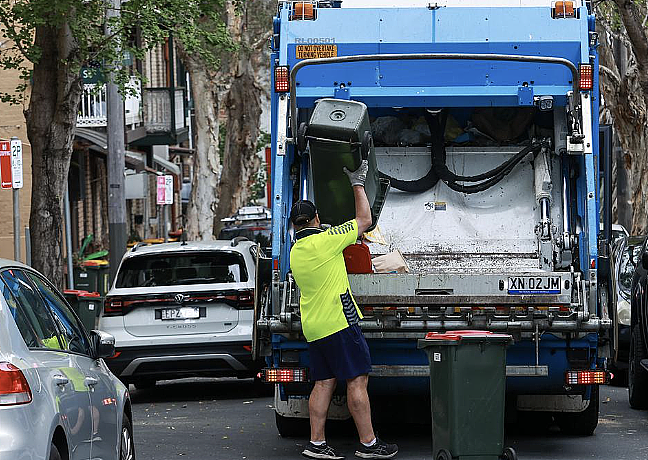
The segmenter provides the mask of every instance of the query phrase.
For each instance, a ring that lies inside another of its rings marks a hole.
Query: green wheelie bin
[[[64,291],[64,296],[72,308],[77,314],[87,331],[92,330],[96,328],[96,321],[97,313],[101,308],[103,299],[98,292],[89,292],[82,290],[71,290],[69,289]]]
[[[444,333],[429,332],[425,338],[418,341],[418,348],[425,350],[429,358],[432,424],[432,450],[434,460],[517,460],[517,455],[511,447],[504,447],[504,418],[506,375],[506,348],[512,341],[512,336],[505,334],[496,334],[486,331],[455,331]]]

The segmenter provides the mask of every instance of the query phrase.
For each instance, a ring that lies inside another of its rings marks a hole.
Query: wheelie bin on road
[[[434,460],[517,460],[517,455],[511,447],[504,448],[504,421],[506,370],[506,347],[513,341],[510,335],[493,333],[488,331],[454,331],[446,333],[428,333],[425,338],[418,341],[418,348],[426,350],[429,359],[432,424],[432,450]]]

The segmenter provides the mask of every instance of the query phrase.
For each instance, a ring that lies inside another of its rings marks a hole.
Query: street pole
[[[73,272],[72,249],[71,222],[70,207],[69,194],[69,190],[67,187],[66,190],[64,200],[64,215],[65,221],[66,243],[67,264],[68,280],[68,289],[75,289]]]
[[[20,262],[21,254],[21,237],[20,214],[20,208],[19,189],[14,187],[13,192],[13,221],[14,243],[14,260]]]
[[[118,267],[127,245],[125,192],[124,188],[125,150],[124,107],[122,98],[114,81],[114,74],[111,72],[106,84],[107,114],[107,130],[108,150],[107,163],[108,185],[108,210],[110,257],[110,266],[111,282],[114,278]],[[105,33],[108,37],[113,32],[110,22],[111,18],[120,16],[121,0],[110,0],[110,4],[106,14],[107,22]],[[118,69],[121,65],[121,61],[112,62],[112,67]],[[122,53],[117,53],[119,57]]]
[[[160,206],[162,206],[163,218],[163,239],[164,243],[168,243],[168,205],[164,204]]]
[[[26,264],[31,267],[31,245],[30,234],[30,230],[28,226],[26,226],[25,229],[26,252]]]

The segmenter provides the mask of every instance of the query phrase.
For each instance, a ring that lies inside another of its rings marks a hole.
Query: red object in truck
[[[364,242],[349,245],[343,252],[347,271],[347,273],[354,274],[372,273],[371,255],[368,246]]]

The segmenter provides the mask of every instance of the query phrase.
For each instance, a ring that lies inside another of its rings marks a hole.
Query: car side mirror
[[[648,270],[648,252],[644,251],[642,254],[642,256],[641,260],[643,269]]]
[[[112,335],[102,331],[96,330],[92,330],[90,333],[92,345],[94,350],[94,359],[103,358],[107,358],[113,356],[115,353],[115,339]]]

